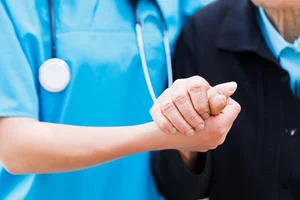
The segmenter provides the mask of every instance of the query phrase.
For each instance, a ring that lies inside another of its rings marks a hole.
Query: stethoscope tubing
[[[152,86],[151,78],[149,72],[145,54],[143,38],[142,31],[142,25],[140,19],[139,21],[137,5],[136,3],[133,7],[134,7],[135,17],[135,22],[136,26],[135,26],[137,37],[137,42],[142,66],[145,78],[149,93],[153,101],[154,102],[157,98],[155,94],[153,84]],[[161,19],[163,31],[163,41],[165,53],[167,67],[168,81],[168,87],[169,87],[173,84],[173,80],[172,63],[171,56],[170,43],[168,35],[167,25],[161,9],[156,0],[152,0],[152,2],[155,6],[159,13]]]
[[[142,24],[139,19],[137,5],[137,3],[131,6],[134,8],[135,24],[136,38],[141,62],[144,75],[147,87],[150,95],[153,101],[153,103],[156,99],[156,95],[153,87],[145,54],[145,50],[142,31]],[[167,25],[164,18],[162,11],[156,0],[152,0],[152,1],[159,13],[161,19],[163,31],[163,41],[165,53],[167,69],[168,79],[168,87],[172,86],[173,80],[171,56],[170,43],[168,35]],[[51,56],[52,58],[56,58],[57,54],[55,36],[56,38],[55,20],[55,16],[54,9],[53,0],[48,0],[50,17],[51,42]]]
[[[56,42],[55,38],[56,34],[55,21],[55,16],[54,9],[53,0],[48,0],[49,8],[50,18],[50,22],[51,38],[51,56],[52,58],[56,58]]]

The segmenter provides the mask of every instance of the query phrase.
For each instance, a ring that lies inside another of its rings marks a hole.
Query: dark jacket
[[[191,174],[184,166],[176,151],[153,152],[152,157],[153,170],[158,186],[167,199],[191,200],[209,195],[211,200],[279,200],[300,199],[300,99],[295,97],[290,90],[288,73],[281,68],[266,45],[259,28],[256,16],[257,8],[247,0],[219,0],[219,1],[203,9],[194,16],[180,36],[173,62],[175,78],[182,78],[197,75],[203,76],[212,85],[235,80],[238,84],[238,89],[233,98],[241,104],[242,111],[230,131],[224,144],[211,152],[199,156],[200,167],[204,168],[199,175]]]

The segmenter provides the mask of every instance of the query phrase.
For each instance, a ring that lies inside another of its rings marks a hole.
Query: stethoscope
[[[41,66],[39,70],[39,80],[41,84],[44,89],[50,92],[60,92],[64,90],[67,86],[70,81],[71,76],[70,69],[67,63],[63,60],[56,57],[56,43],[55,38],[56,34],[55,23],[55,18],[53,0],[48,0],[49,5],[51,37],[51,58],[45,61]],[[142,24],[138,16],[137,1],[131,1],[132,7],[134,9],[135,25],[136,39],[143,71],[149,93],[153,101],[155,101],[156,97],[149,73],[145,52],[142,30]],[[173,82],[172,69],[171,57],[170,44],[167,31],[167,25],[165,20],[161,9],[156,0],[151,0],[151,1],[158,11],[159,15],[161,19],[163,31],[163,40],[165,52],[167,68],[168,80],[168,86],[170,87]]]

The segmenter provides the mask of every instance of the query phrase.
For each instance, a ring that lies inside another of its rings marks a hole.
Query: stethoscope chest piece
[[[54,93],[63,91],[66,88],[70,81],[71,76],[70,71],[70,69],[68,65],[64,60],[56,58],[51,58],[46,61],[40,66],[39,73],[39,81],[42,87],[49,92],[53,92]]]

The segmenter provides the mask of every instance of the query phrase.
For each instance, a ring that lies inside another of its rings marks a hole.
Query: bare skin
[[[185,106],[185,107],[178,105],[180,102],[173,98],[174,107],[178,108],[174,110],[183,116],[183,118],[181,118],[182,122],[174,121],[174,114],[165,112],[165,110],[163,106],[160,107],[161,111],[160,115],[166,118],[162,120],[155,116],[158,112],[154,115],[153,119],[159,124],[165,121],[169,122],[168,127],[173,127],[177,125],[181,124],[181,128],[179,131],[190,134],[199,129],[199,122],[203,123],[208,118],[210,113],[212,113],[215,115],[222,111],[218,109],[214,112],[212,112],[212,107],[208,103],[208,98],[204,96],[201,97],[201,102],[194,102],[191,97],[191,93],[188,88],[182,88],[182,84],[177,90],[181,90],[178,92],[173,89],[167,96],[166,94],[164,98],[160,99],[160,104],[165,105],[168,100],[180,92],[182,100],[182,94],[186,94],[188,90],[190,94],[185,96],[189,101],[190,106]],[[286,41],[293,43],[300,35],[300,0],[251,0],[256,5],[264,8],[267,15],[278,31],[283,37]],[[183,151],[179,151],[182,158],[186,165],[192,169],[195,164],[197,156],[197,152]],[[184,117],[186,113],[198,113],[198,115],[191,117],[192,116]],[[198,122],[198,127],[194,126],[195,122],[188,121],[189,118],[194,120]],[[211,149],[208,148],[206,149],[202,149],[202,153]],[[205,80],[202,80],[205,86],[209,87],[208,83],[205,84]],[[201,105],[201,110],[196,108]],[[219,98],[224,98],[219,96]],[[222,101],[221,99],[217,101]]]
[[[280,34],[282,35],[284,39],[291,43],[295,41],[300,35],[300,0],[251,0],[256,5],[264,8],[268,17],[277,29]],[[197,152],[183,151],[179,151],[182,158],[189,168],[193,169],[195,164],[197,156]],[[211,112],[210,107],[207,103],[208,102],[206,97],[202,97],[202,106],[205,102],[207,104],[202,107],[201,111],[196,109],[192,113],[198,112],[198,117],[193,118],[200,118],[205,121],[206,118],[209,118],[209,115],[203,116],[203,113],[207,113]],[[184,116],[184,113],[187,113],[185,109],[181,108],[181,110],[177,108],[177,111]],[[165,119],[172,118],[173,115],[167,113],[164,113]],[[169,120],[171,124],[169,127],[177,125],[178,127],[179,122],[174,123],[174,122]],[[167,120],[160,120],[153,118],[158,124],[162,122]],[[197,104],[192,101],[194,108],[197,108]],[[185,125],[185,127],[194,128],[190,122],[190,126]],[[185,119],[185,124],[189,124],[188,120]],[[169,94],[169,98],[175,94]],[[161,106],[162,114],[164,109]],[[166,97],[163,101],[168,101]],[[175,106],[177,101],[173,101]],[[218,112],[213,113],[218,115]],[[202,150],[205,152],[205,149]],[[220,112],[220,110],[216,110]]]
[[[211,117],[206,120],[206,125],[201,129],[200,134],[196,134],[192,137],[188,137],[183,134],[164,134],[159,127],[154,122],[141,125],[126,127],[85,127],[46,123],[27,118],[0,118],[0,162],[11,174],[25,174],[32,173],[36,174],[45,173],[65,172],[84,169],[117,159],[132,154],[154,150],[173,149],[190,152],[196,152],[211,148],[223,143],[229,130],[240,111],[240,107],[238,103],[229,98],[223,111],[217,116]],[[225,95],[233,91],[227,91],[227,87],[219,87],[211,89],[213,93],[217,94],[216,90]],[[218,102],[212,95],[213,104],[216,111],[224,101]],[[190,83],[190,79],[186,79],[182,84],[188,84],[192,87],[200,85],[197,81]],[[201,92],[209,92],[205,90]]]
[[[289,42],[293,43],[300,35],[300,1],[298,0],[252,0],[254,4],[255,4],[264,8],[266,12],[267,15],[273,24],[277,29],[279,33],[283,36],[283,38]]]
[[[155,103],[151,111],[152,117],[163,132],[169,133],[173,132],[174,129],[189,136],[200,134],[202,129],[205,129],[206,126],[210,126],[208,122],[213,118],[217,117],[222,114],[224,107],[226,108],[226,104],[231,101],[230,97],[235,91],[238,85],[234,82],[218,85],[212,88],[206,80],[198,76],[195,76],[187,79],[177,80],[172,87],[164,92]],[[179,152],[186,165],[192,169],[197,161],[197,156],[198,152],[205,152],[216,148],[223,143],[230,128],[230,127],[223,125],[219,129],[226,129],[226,133],[221,140],[216,139],[208,141],[200,146],[195,151],[191,151],[188,149],[181,149]]]

